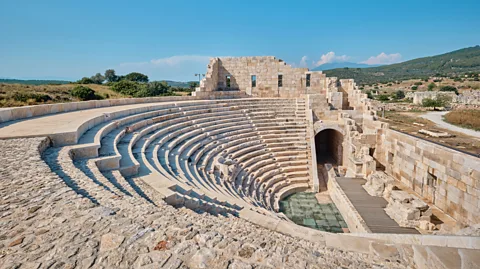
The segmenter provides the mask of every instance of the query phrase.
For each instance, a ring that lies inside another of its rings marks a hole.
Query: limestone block
[[[378,171],[373,173],[367,177],[367,181],[365,185],[363,185],[363,188],[372,196],[382,197],[387,186],[393,184],[394,180],[394,179],[390,177],[386,174],[384,172]]]

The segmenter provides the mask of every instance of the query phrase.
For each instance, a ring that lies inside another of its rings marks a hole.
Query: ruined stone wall
[[[199,91],[204,92],[209,92],[213,91],[217,87],[218,81],[218,74],[219,64],[218,59],[214,58],[211,58],[209,63],[207,67],[207,71],[205,75],[205,78],[202,79],[200,83]]]
[[[480,222],[480,159],[446,147],[389,129],[379,129],[377,136],[377,145],[374,157],[386,168],[386,172],[399,180],[418,194],[434,204],[458,221],[470,225]]]
[[[331,87],[331,91],[337,91],[336,78],[327,79],[326,75],[319,71],[309,71],[308,68],[294,68],[283,61],[272,56],[267,56],[263,57],[242,57],[220,58],[214,58],[210,61],[207,72],[206,77],[202,82],[199,91],[213,91],[238,90],[243,91],[252,96],[265,97],[299,97],[308,94],[327,94],[327,88]],[[278,87],[278,76],[282,74],[282,86]],[[310,75],[310,87],[306,86],[307,73]],[[252,76],[256,76],[256,86],[252,88]],[[230,76],[230,88],[227,84],[227,76]]]
[[[363,112],[362,129],[363,134],[375,136],[375,144],[365,143],[354,137],[350,138],[347,134],[346,139],[347,152],[343,159],[347,162],[344,166],[348,167],[354,174],[359,172],[359,164],[346,157],[352,155],[349,150],[357,144],[356,148],[358,152],[358,144],[368,146],[373,157],[379,167],[384,167],[386,173],[400,181],[421,196],[461,223],[469,225],[480,223],[480,158],[431,142],[400,132],[388,128],[388,124],[377,120],[376,112],[372,110],[373,106],[372,101],[358,91],[354,91],[350,99],[350,104]],[[366,167],[365,159],[360,166]]]
[[[407,97],[412,97],[413,99],[413,104],[417,105],[421,105],[423,100],[426,98],[435,99],[440,95],[450,96],[448,97],[452,98],[452,102],[456,102],[457,100],[457,95],[453,92],[452,92],[451,92],[429,91],[431,92],[415,92],[412,94],[407,94],[406,98]]]

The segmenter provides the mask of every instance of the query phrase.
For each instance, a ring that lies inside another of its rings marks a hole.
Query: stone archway
[[[324,129],[315,135],[315,144],[317,163],[320,164],[327,163],[331,163],[338,166],[342,165],[343,153],[343,145],[342,147],[343,139],[343,134],[337,130],[333,129]]]

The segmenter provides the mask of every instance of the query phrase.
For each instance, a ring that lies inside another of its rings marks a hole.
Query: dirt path
[[[443,116],[449,112],[447,111],[443,111],[439,112],[428,112],[420,116],[420,117],[424,118],[433,122],[438,126],[442,128],[444,128],[451,131],[458,132],[480,139],[480,132],[473,130],[459,127],[446,122],[443,120]]]

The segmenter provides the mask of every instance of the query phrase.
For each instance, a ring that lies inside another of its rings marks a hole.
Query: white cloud
[[[304,68],[308,67],[308,63],[307,62],[308,58],[307,56],[303,56],[301,59],[299,66],[300,67]]]
[[[402,57],[400,53],[388,54],[386,54],[383,52],[379,54],[380,55],[370,57],[370,58],[365,61],[364,61],[360,63],[371,65],[391,64],[400,62]]]
[[[334,53],[336,52],[331,51],[326,54],[323,54],[320,58],[320,60],[315,63],[315,66],[319,66],[327,63],[340,62],[345,62],[349,60],[350,58],[349,56],[345,55],[340,55],[338,56]]]
[[[189,55],[180,55],[178,56],[174,56],[165,58],[153,59],[150,62],[155,65],[167,65],[171,66],[186,62],[202,62],[200,63],[208,62],[211,57],[209,56]]]
[[[194,55],[177,55],[163,58],[153,59],[149,61],[137,62],[130,62],[122,63],[116,68],[114,68],[118,74],[123,74],[131,72],[141,72],[148,75],[151,80],[160,80],[165,79],[170,80],[189,81],[198,79],[193,75],[200,72],[205,73],[209,62],[212,56]]]

